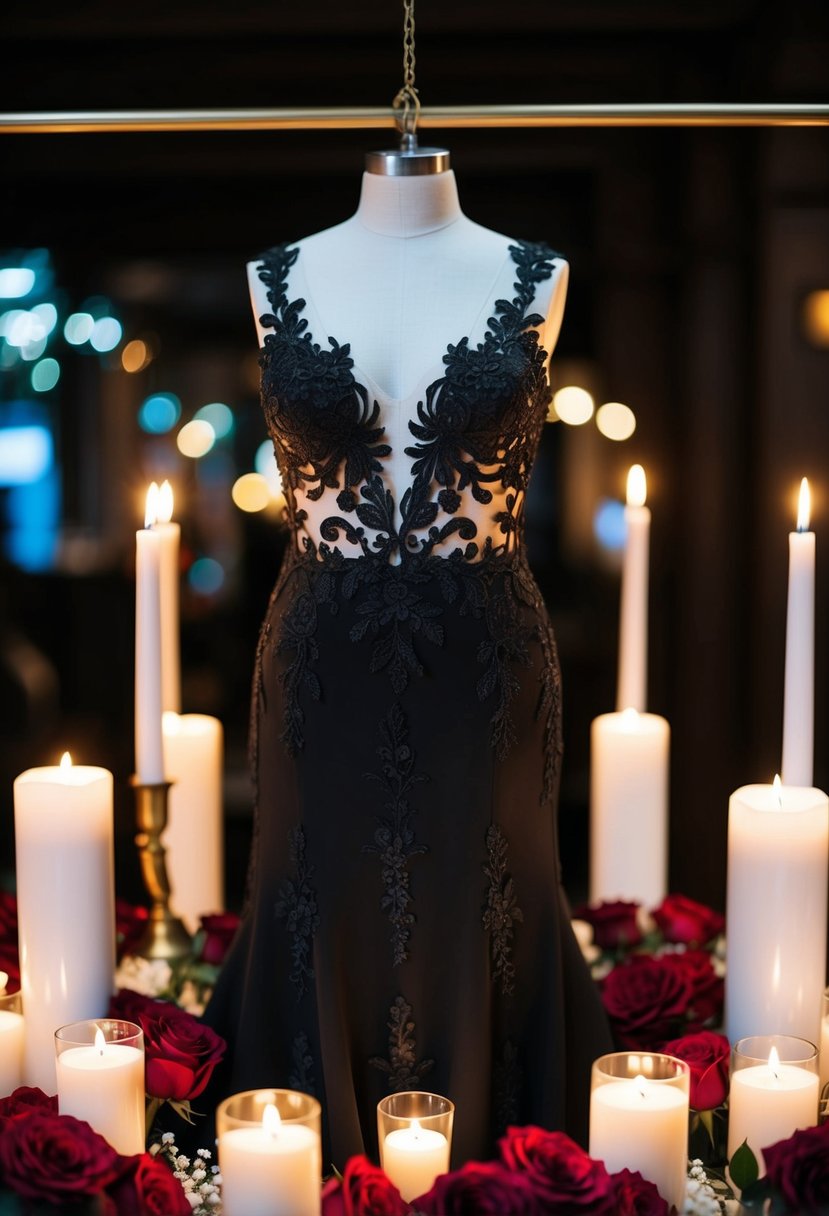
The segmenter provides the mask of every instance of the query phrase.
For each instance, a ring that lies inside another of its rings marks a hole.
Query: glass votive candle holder
[[[821,1122],[829,1117],[829,986],[822,995],[820,1030],[819,1070],[820,1082],[820,1116]]]
[[[660,1053],[618,1052],[602,1056],[593,1063],[591,1079],[589,1151],[591,1157],[603,1161],[608,1171],[614,1173],[626,1168],[641,1173],[644,1178],[654,1183],[667,1204],[682,1212],[686,1188],[689,1116],[690,1068],[683,1060]]]
[[[216,1118],[219,1163],[222,1179],[222,1209],[225,1216],[319,1216],[321,1208],[321,1104],[310,1095],[286,1089],[261,1089],[241,1092],[223,1101],[217,1109]]]
[[[10,994],[5,991],[7,976],[0,971],[0,1097],[6,1097],[23,1084],[24,1025],[22,1007],[22,997],[20,992]]]
[[[405,1091],[389,1095],[378,1103],[378,1136],[381,1167],[407,1203],[429,1191],[437,1177],[449,1171],[454,1111],[454,1104],[446,1097],[422,1091]]]
[[[59,1112],[86,1121],[121,1154],[130,1155],[143,1152],[145,1147],[145,1069],[143,1033],[139,1026],[129,1021],[103,1018],[72,1023],[59,1028],[55,1034],[57,1087]]]
[[[810,1041],[787,1035],[760,1035],[740,1039],[732,1048],[727,1156],[729,1160],[745,1140],[757,1159],[761,1175],[765,1172],[762,1149],[791,1136],[796,1130],[816,1126],[818,1118],[819,1079],[817,1048]]]

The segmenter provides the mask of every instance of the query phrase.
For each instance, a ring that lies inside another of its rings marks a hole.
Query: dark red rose
[[[398,1190],[383,1171],[374,1165],[364,1156],[354,1156],[347,1162],[342,1180],[332,1179],[324,1186],[322,1198],[322,1216],[405,1216],[411,1209],[403,1200]]]
[[[459,1170],[440,1176],[428,1193],[414,1201],[413,1206],[416,1212],[425,1216],[506,1216],[539,1216],[542,1210],[539,1205],[531,1183],[524,1174],[511,1172],[498,1162],[479,1163],[469,1162]]]
[[[509,1171],[522,1174],[531,1186],[543,1213],[575,1213],[580,1212],[603,1213],[612,1211],[610,1178],[603,1163],[594,1161],[564,1133],[547,1131],[537,1126],[511,1127],[498,1143],[500,1157]]]
[[[610,901],[592,905],[584,905],[574,911],[572,916],[587,922],[593,927],[595,944],[602,950],[614,950],[638,945],[643,938],[637,922],[638,903],[626,901]]]
[[[64,1203],[70,1200],[96,1195],[116,1179],[123,1167],[122,1160],[112,1147],[86,1123],[67,1115],[59,1115],[37,1110],[25,1117],[9,1119],[0,1138],[0,1174],[6,1186],[25,1198],[46,1200],[52,1203]]]
[[[116,1183],[107,1192],[114,1203],[118,1216],[190,1216],[192,1209],[181,1184],[164,1161],[148,1153],[142,1153],[130,1159],[128,1167]]]
[[[6,891],[0,891],[0,941],[12,938],[17,941],[18,930],[17,907],[16,895]]]
[[[625,1169],[611,1176],[613,1191],[613,1216],[669,1216],[669,1209],[667,1201],[661,1197],[656,1186],[652,1182],[645,1180],[639,1172],[633,1172]]]
[[[729,1086],[730,1044],[726,1036],[707,1030],[702,1030],[665,1043],[661,1050],[688,1063],[690,1068],[690,1106],[697,1111],[712,1110],[725,1102]]]
[[[112,1018],[130,1021],[137,1024],[139,1015],[146,1011],[156,1012],[160,1010],[175,1011],[180,1008],[172,1002],[158,999],[144,995],[128,989],[121,989],[111,997],[108,1010],[108,1016]]]
[[[201,929],[204,933],[204,938],[199,957],[200,961],[217,966],[222,964],[238,929],[241,919],[234,913],[217,914],[202,916],[200,923]]]
[[[715,938],[723,931],[725,922],[721,914],[706,906],[696,902],[683,895],[673,894],[665,897],[660,905],[651,912],[666,941],[681,944],[703,946]]]
[[[773,1199],[771,1210],[774,1216],[796,1213],[800,1216],[825,1216],[829,1209],[829,1121],[821,1126],[798,1131],[788,1139],[762,1149],[768,1179],[780,1196]]]
[[[150,1096],[164,1100],[181,1101],[196,1098],[205,1088],[216,1064],[223,1058],[226,1047],[225,1041],[197,1018],[165,1002],[154,1002],[155,1008],[149,1007],[138,1013],[137,1020],[145,1035],[146,1091]]]
[[[116,899],[115,909],[116,917],[116,929],[117,951],[118,958],[131,954],[143,935],[147,927],[149,913],[147,908],[132,905],[121,899]]]
[[[23,1087],[18,1088],[9,1095],[0,1099],[0,1133],[8,1120],[27,1116],[36,1111],[58,1114],[58,1101],[57,1096],[49,1096],[37,1087]]]
[[[645,1049],[651,1049],[670,1035],[681,1022],[691,997],[691,982],[681,969],[666,964],[666,958],[635,956],[628,962],[613,969],[601,984],[601,995],[615,1035],[622,1047]]]
[[[705,1023],[721,1020],[724,998],[724,979],[717,975],[711,955],[703,950],[689,950],[660,956],[664,965],[677,971],[684,977],[689,987],[689,1001],[685,1012],[688,1022],[693,1026],[700,1027]]]

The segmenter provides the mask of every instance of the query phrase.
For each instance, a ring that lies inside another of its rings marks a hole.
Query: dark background
[[[618,574],[592,538],[591,515],[600,497],[621,497],[629,464],[646,465],[653,518],[649,706],[672,725],[672,888],[723,906],[727,796],[742,783],[768,780],[779,766],[788,536],[801,475],[811,478],[818,548],[815,784],[829,784],[826,591],[829,544],[829,348],[809,341],[801,321],[804,296],[829,286],[829,131],[817,130],[537,130],[428,132],[428,140],[450,146],[465,213],[488,227],[555,245],[571,262],[571,293],[555,361],[557,384],[574,379],[634,408],[639,425],[631,441],[615,445],[587,427],[547,426],[530,505],[531,558],[557,628],[565,681],[565,766],[560,817],[566,886],[578,900],[586,883],[589,722],[614,706]],[[159,353],[145,371],[129,377],[113,358],[89,358],[63,348],[61,381],[49,399],[62,469],[62,535],[53,568],[36,574],[5,566],[2,587],[0,801],[2,870],[12,874],[11,779],[28,765],[55,762],[63,748],[115,770],[118,795],[120,893],[138,897],[126,778],[131,770],[133,537],[149,477],[173,469],[187,565],[204,552],[224,554],[226,586],[212,598],[185,589],[183,608],[184,708],[221,716],[227,733],[228,897],[240,901],[250,828],[245,752],[248,689],[257,631],[285,539],[271,519],[243,515],[230,503],[229,481],[248,468],[265,434],[257,399],[256,345],[243,264],[272,243],[297,238],[346,218],[356,206],[364,151],[391,142],[383,132],[330,132],[3,136],[0,250],[47,249],[68,311],[93,294],[108,297],[130,337],[155,334]],[[824,3],[726,0],[495,4],[492,0],[417,0],[417,79],[424,104],[704,101],[825,102],[829,94],[829,21]],[[388,2],[102,4],[80,2],[5,15],[0,106],[4,110],[387,104],[399,86],[401,6]],[[186,419],[207,400],[230,402],[238,420],[232,441],[201,467],[176,456],[173,437],[150,439],[136,425],[137,406],[157,388],[179,393]],[[13,373],[2,373],[0,406],[21,393]]]

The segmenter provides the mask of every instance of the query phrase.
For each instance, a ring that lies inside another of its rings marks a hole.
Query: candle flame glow
[[[145,527],[150,527],[158,522],[159,514],[159,496],[160,492],[157,484],[154,480],[148,488],[145,507]]]
[[[413,1118],[411,1121],[410,1128],[413,1134],[416,1136],[421,1132],[421,1125],[419,1119]]]
[[[272,1103],[268,1103],[263,1110],[262,1123],[263,1131],[275,1138],[280,1132],[282,1121],[276,1105]]]
[[[67,751],[62,754],[59,766],[61,770],[66,770],[72,768],[72,761],[70,753]]]
[[[643,1075],[639,1074],[634,1078],[634,1084],[636,1089],[640,1096],[644,1099],[647,1097],[648,1087],[648,1083],[646,1079]]]
[[[782,783],[779,774],[775,774],[774,781],[773,779],[772,787],[777,799],[780,808],[782,811]]]
[[[174,502],[173,495],[173,491],[169,481],[165,479],[160,488],[158,493],[157,510],[157,522],[168,523],[172,520]]]
[[[641,465],[635,464],[629,469],[627,480],[626,497],[627,505],[639,507],[644,506],[647,497],[646,478],[645,471]]]
[[[100,1027],[96,1026],[96,1030],[94,1044],[95,1048],[101,1056],[103,1055],[106,1042],[103,1032]]]
[[[809,486],[807,478],[803,476],[800,487],[798,504],[797,527],[797,532],[804,532],[809,531],[810,527],[810,517],[811,499]]]
[[[0,971],[0,994],[4,993],[8,982],[8,975],[5,971]]]
[[[773,1074],[775,1081],[779,1079],[780,1060],[779,1055],[775,1046],[772,1046],[769,1054],[768,1065]]]

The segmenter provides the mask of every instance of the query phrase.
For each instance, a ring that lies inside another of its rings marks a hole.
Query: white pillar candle
[[[223,911],[223,823],[222,800],[223,744],[222,725],[216,718],[197,714],[180,715],[165,711],[163,716],[164,766],[168,778],[173,784],[169,794],[169,815],[164,840],[167,851],[166,862],[172,890],[172,900],[177,913],[182,916],[190,932],[196,932],[201,914]]]
[[[631,1078],[617,1078],[591,1090],[589,1152],[592,1158],[603,1161],[608,1172],[614,1173],[626,1168],[641,1173],[644,1178],[654,1183],[663,1199],[681,1211],[684,1203],[687,1169],[687,1149],[689,1106],[688,1093],[667,1082],[649,1080],[642,1076]]]
[[[6,973],[0,971],[0,1098],[7,1096],[23,1084],[24,1023],[21,1011],[21,999],[19,994],[6,994],[5,990],[8,979]]]
[[[818,1043],[821,995],[825,985],[827,926],[827,866],[829,862],[829,801],[822,790],[784,786],[776,785],[750,785],[733,792],[729,806],[726,927],[728,940],[728,964],[726,976],[726,1033],[732,1044],[749,1035],[784,1033]]]
[[[153,526],[156,519],[158,488],[153,482],[148,492],[144,528],[136,533],[136,623],[135,646],[135,742],[137,779],[144,784],[156,784],[164,781],[161,717],[162,713],[160,575],[161,565],[161,537]]]
[[[667,892],[668,862],[668,820],[670,727],[662,716],[640,713],[631,708],[620,712],[598,716],[591,726],[590,819],[590,901],[595,903],[605,899],[628,898],[653,906],[659,903]]]
[[[161,665],[162,669],[162,710],[177,713],[181,712],[180,628],[179,593],[180,569],[180,525],[172,521],[173,507],[173,493],[169,481],[164,480],[160,488],[158,498],[158,521],[153,528],[160,538]]]
[[[384,1138],[381,1167],[400,1192],[406,1204],[429,1191],[437,1177],[449,1171],[450,1146],[446,1136],[434,1130],[422,1127],[417,1119],[412,1119],[411,1127],[395,1129]]]
[[[232,1128],[220,1134],[218,1142],[219,1163],[222,1177],[222,1209],[225,1216],[318,1216],[321,1209],[321,1151],[319,1135],[307,1126],[282,1122],[274,1105],[267,1105],[261,1126]]]
[[[804,477],[801,482],[797,526],[797,531],[789,534],[789,568],[786,637],[782,770],[783,784],[807,787],[813,784],[814,624],[815,554],[815,533],[809,530],[810,501],[808,482]]]
[[[25,1013],[25,1083],[55,1093],[54,1033],[58,1027],[72,1021],[105,1016],[112,990],[115,961],[114,872],[113,849],[113,780],[110,771],[92,766],[72,766],[67,754],[61,766],[32,769],[20,775],[14,783],[17,887],[22,996]]]
[[[797,1130],[816,1126],[818,1113],[818,1077],[815,1072],[771,1058],[768,1063],[734,1070],[730,1082],[727,1156],[730,1160],[743,1141],[747,1141],[759,1164],[761,1174],[766,1173],[761,1150],[790,1137]]]
[[[145,1145],[145,1085],[144,1052],[136,1046],[106,1041],[102,1032],[98,1030],[94,1044],[68,1047],[57,1055],[57,1084],[59,1113],[68,1114],[87,1122],[122,1155],[143,1153]]]
[[[621,591],[617,700],[617,710],[623,710],[629,707],[644,712],[647,702],[647,661],[649,542],[651,513],[645,505],[646,495],[646,480],[642,465],[633,465],[629,471],[627,483],[627,504],[624,511],[626,532]]]

